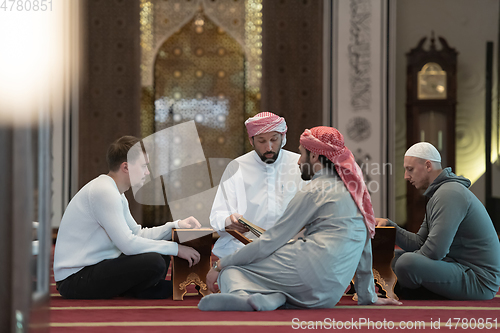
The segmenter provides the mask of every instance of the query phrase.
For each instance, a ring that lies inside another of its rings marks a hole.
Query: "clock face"
[[[436,63],[431,62],[426,64],[422,67],[422,70],[418,72],[418,99],[446,99],[447,96],[446,91],[447,90],[446,83],[447,75],[446,77],[446,72],[442,70],[441,66]]]

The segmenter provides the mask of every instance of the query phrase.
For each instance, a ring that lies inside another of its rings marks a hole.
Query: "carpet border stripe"
[[[184,306],[178,305],[180,306],[88,306],[90,307],[81,306],[71,307],[73,306],[63,307],[50,307],[50,310],[138,310],[161,309],[197,309],[197,306],[187,306],[189,305]]]
[[[412,309],[421,310],[473,310],[494,311],[500,310],[500,307],[468,307],[446,306],[403,306],[405,305],[397,306],[378,306],[370,305],[364,306],[353,305],[349,306],[337,306],[332,309],[361,309],[382,310],[386,309],[395,310],[414,310]],[[161,309],[197,309],[197,306],[181,305],[177,306],[87,306],[89,307],[82,306],[50,307],[50,310],[138,310]],[[321,308],[316,310],[322,310]]]
[[[98,322],[60,323],[50,323],[50,327],[95,327],[118,326],[122,327],[125,326],[290,326],[294,323],[291,321],[265,321],[261,322],[247,321],[193,321],[187,322],[173,321],[171,322]]]
[[[298,324],[291,321],[264,321],[260,322],[246,321],[200,321],[182,322],[176,321],[178,322],[114,322],[74,323],[50,323],[50,327],[56,328],[59,327],[125,327],[123,326],[132,327],[170,327],[177,326],[175,327],[214,326],[256,326],[254,327],[271,326],[287,326],[291,327]],[[413,323],[420,325],[418,329],[437,328],[436,324],[440,327],[447,327],[447,322],[439,322],[441,323],[414,320]],[[357,326],[362,327],[367,327],[373,325],[369,323],[358,323]],[[345,323],[351,321],[339,321]],[[417,328],[408,328],[409,330]],[[315,323],[317,321],[310,321]]]

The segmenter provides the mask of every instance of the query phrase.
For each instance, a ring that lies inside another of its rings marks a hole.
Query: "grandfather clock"
[[[442,168],[449,167],[455,168],[455,151],[456,97],[457,81],[456,77],[457,63],[457,51],[449,46],[444,38],[438,37],[442,47],[438,50],[435,44],[434,32],[432,32],[429,51],[423,48],[427,37],[422,38],[416,47],[407,54],[407,101],[406,105],[407,119],[407,149],[416,142],[425,141],[431,143],[439,150],[442,158]],[[418,231],[424,217],[425,207],[427,200],[423,195],[423,191],[415,189],[411,184],[407,182],[407,229],[414,232]]]

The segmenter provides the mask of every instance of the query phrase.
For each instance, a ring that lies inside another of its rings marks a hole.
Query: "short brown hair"
[[[109,171],[117,171],[122,163],[127,161],[128,152],[136,143],[140,141],[137,137],[131,136],[123,136],[111,144],[108,149],[106,157],[107,162]],[[131,158],[135,161],[139,157],[139,153],[142,152],[142,149],[134,149]]]

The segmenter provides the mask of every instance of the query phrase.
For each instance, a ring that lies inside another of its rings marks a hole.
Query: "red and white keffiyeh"
[[[344,144],[344,139],[342,134],[335,128],[323,126],[311,128],[311,130],[306,129],[300,138],[300,145],[307,150],[326,157],[335,164],[335,168],[354,200],[365,220],[365,223],[372,239],[374,237],[376,222],[370,196],[366,187],[361,169],[355,161],[353,154]]]
[[[261,112],[245,121],[245,125],[247,129],[248,135],[250,139],[255,136],[260,134],[267,133],[275,131],[282,134],[282,143],[281,147],[285,146],[286,140],[286,136],[287,128],[286,123],[284,118],[270,112]]]

